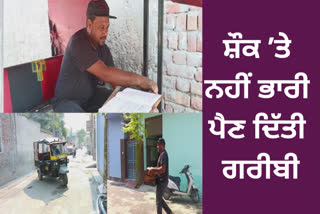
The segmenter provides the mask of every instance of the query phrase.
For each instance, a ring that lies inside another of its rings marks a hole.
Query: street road
[[[74,213],[79,214],[94,214],[96,206],[95,201],[97,196],[96,189],[96,185],[91,175],[90,169],[84,167],[90,163],[90,159],[85,153],[85,151],[79,150],[77,152],[77,156],[74,160],[72,156],[68,156],[70,162],[68,166],[70,171],[68,174],[69,183],[67,188],[63,187],[61,181],[55,178],[45,177],[42,181],[38,180],[36,172],[12,183],[10,185],[0,189],[0,213],[11,214],[23,213],[26,214],[70,214]]]
[[[138,188],[131,188],[120,182],[108,181],[107,189],[108,193],[108,202],[107,200],[108,213],[117,214],[156,214],[156,188],[148,185],[143,185]],[[202,203],[193,203],[189,197],[171,197],[170,200],[166,201],[171,210],[176,214],[202,214]],[[165,213],[164,209],[162,213]]]

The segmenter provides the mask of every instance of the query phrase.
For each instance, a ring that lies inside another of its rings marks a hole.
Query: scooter
[[[164,191],[163,197],[167,200],[172,196],[190,196],[193,202],[197,203],[200,199],[199,198],[199,193],[197,188],[194,184],[194,180],[190,171],[189,170],[190,166],[189,165],[185,165],[183,169],[181,170],[179,174],[185,174],[186,178],[187,178],[188,184],[186,191],[181,191],[180,189],[180,185],[181,181],[180,177],[177,177],[169,176],[169,179],[168,184],[165,190]]]
[[[99,214],[107,214],[107,195],[105,194],[99,194],[97,199],[96,206],[97,207],[96,210],[97,210]]]

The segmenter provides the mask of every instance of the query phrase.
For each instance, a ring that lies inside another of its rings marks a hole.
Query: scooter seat
[[[176,182],[176,184],[178,187],[179,189],[180,187],[181,180],[180,177],[169,176],[169,179],[173,181],[175,184]]]

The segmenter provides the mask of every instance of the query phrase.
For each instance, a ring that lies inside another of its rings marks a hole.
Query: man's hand
[[[153,176],[154,173],[153,173],[152,169],[148,169],[147,173],[149,176]]]
[[[144,89],[148,89],[152,91],[154,93],[158,94],[158,87],[156,83],[150,79],[146,77],[142,76],[141,77],[141,82],[139,86]]]
[[[156,83],[148,78],[134,73],[131,73],[123,71],[114,67],[109,67],[104,64],[101,60],[98,60],[98,61],[88,68],[87,71],[102,80],[102,81],[110,83],[113,87],[116,86],[138,86],[144,89],[146,89],[150,90],[155,93],[158,93],[158,88]]]

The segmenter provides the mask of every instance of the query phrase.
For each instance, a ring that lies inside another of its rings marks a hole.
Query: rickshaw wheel
[[[43,178],[43,176],[40,170],[36,171],[38,172],[38,176],[39,180],[42,180]]]
[[[62,174],[61,177],[62,181],[64,186],[67,186],[68,182],[68,179],[67,174]]]

